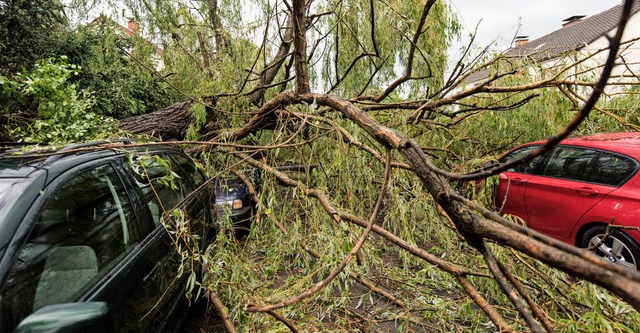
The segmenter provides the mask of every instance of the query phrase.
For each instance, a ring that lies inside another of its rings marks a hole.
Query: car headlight
[[[236,199],[231,202],[231,205],[232,209],[241,209],[243,206],[243,204],[241,200],[240,199]]]
[[[233,200],[216,202],[214,207],[218,210],[223,210],[226,208],[233,210],[241,209],[243,206],[242,200],[238,199]]]

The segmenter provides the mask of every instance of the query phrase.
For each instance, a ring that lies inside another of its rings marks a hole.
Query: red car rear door
[[[571,232],[576,224],[587,211],[605,197],[614,188],[597,184],[590,184],[582,182],[540,176],[536,176],[529,179],[525,196],[525,203],[527,214],[527,223],[529,227],[556,238],[569,242]]]
[[[595,163],[600,151],[580,147],[558,146],[553,152],[546,165],[542,174],[533,176],[528,179],[524,196],[524,203],[527,216],[526,220],[529,227],[554,237],[568,241],[574,226],[586,212],[616,188],[588,181]]]

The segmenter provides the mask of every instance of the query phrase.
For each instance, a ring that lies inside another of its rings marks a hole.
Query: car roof
[[[141,152],[148,151],[152,152],[165,151],[179,151],[175,147],[161,143],[149,141],[119,140],[115,141],[92,142],[68,145],[63,147],[55,146],[31,146],[17,150],[5,150],[0,153],[0,178],[17,178],[28,177],[38,170],[47,169],[50,179],[55,178],[57,172],[63,172],[72,167],[90,161],[114,155],[121,155],[128,151],[136,151]]]
[[[617,133],[606,133],[575,137],[568,138],[560,142],[560,144],[567,145],[582,146],[611,151],[633,157],[634,158],[640,161],[640,132],[619,132]],[[545,140],[538,141],[532,143],[534,144],[541,144],[547,141]]]

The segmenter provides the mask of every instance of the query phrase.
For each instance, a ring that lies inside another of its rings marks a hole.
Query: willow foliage
[[[430,88],[434,91],[441,88],[446,64],[446,50],[458,30],[458,25],[449,12],[446,4],[437,2],[431,9],[423,27],[424,32],[414,46],[412,39],[421,17],[425,1],[388,1],[350,0],[346,1],[327,1],[326,11],[334,10],[335,15],[328,15],[323,22],[329,32],[325,40],[327,51],[322,54],[322,83],[328,87],[341,83],[333,93],[346,97],[350,97],[368,92],[376,93],[407,70],[410,47],[416,46],[416,56],[413,62],[411,77],[422,79],[410,82],[402,91],[406,97],[424,96]]]

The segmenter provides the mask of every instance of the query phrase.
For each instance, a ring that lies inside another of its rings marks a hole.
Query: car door
[[[540,156],[526,163],[518,165],[513,168],[507,170],[499,175],[497,185],[494,194],[494,204],[497,211],[503,215],[511,215],[526,221],[527,215],[525,204],[525,192],[527,187],[527,183],[540,168],[540,166],[544,160],[544,156]],[[519,148],[513,151],[501,158],[500,162],[503,163],[523,156],[538,148],[538,144]]]
[[[200,228],[207,219],[205,206],[201,196],[193,194],[194,188],[187,176],[164,152],[138,155],[123,166],[131,175],[135,175],[131,180],[142,202],[140,210],[150,218],[143,220],[151,223],[140,224],[143,237],[138,254],[145,265],[150,265],[139,289],[135,290],[136,299],[147,299],[146,303],[131,304],[132,311],[136,311],[136,316],[122,317],[122,322],[133,331],[143,330],[148,331],[164,331],[168,329],[167,325],[176,325],[188,304],[188,300],[185,294],[187,283],[197,269],[195,262],[191,261],[189,250],[197,251],[198,241],[203,239]],[[131,163],[145,166],[136,172],[136,166]],[[178,253],[178,247],[184,250]],[[186,234],[183,227],[188,227]]]
[[[201,238],[200,246],[205,246],[209,244],[216,235],[216,229],[213,222],[213,216],[212,211],[215,201],[215,190],[212,183],[206,181],[206,177],[200,168],[196,166],[191,159],[180,153],[173,151],[168,153],[171,163],[172,169],[176,171],[182,180],[182,185],[189,193],[185,203],[186,212],[192,220],[191,230],[195,233],[198,233]]]
[[[128,265],[140,241],[136,215],[125,189],[112,164],[103,160],[76,167],[63,174],[41,191],[42,195],[32,206],[28,215],[34,217],[32,221],[23,221],[31,229],[25,241],[16,252],[16,258],[0,291],[3,327],[14,327],[29,314],[45,306],[87,300],[101,300],[108,303],[110,315],[124,312],[130,295],[142,278],[140,270],[134,270]],[[116,324],[109,329],[119,330]]]
[[[535,175],[528,179],[526,188],[525,201],[527,216],[526,220],[529,227],[551,236],[567,241],[574,226],[587,211],[615,188],[601,183],[591,181],[589,179],[600,173],[593,169],[601,152],[590,148],[567,146],[557,146],[553,151],[541,175]]]

